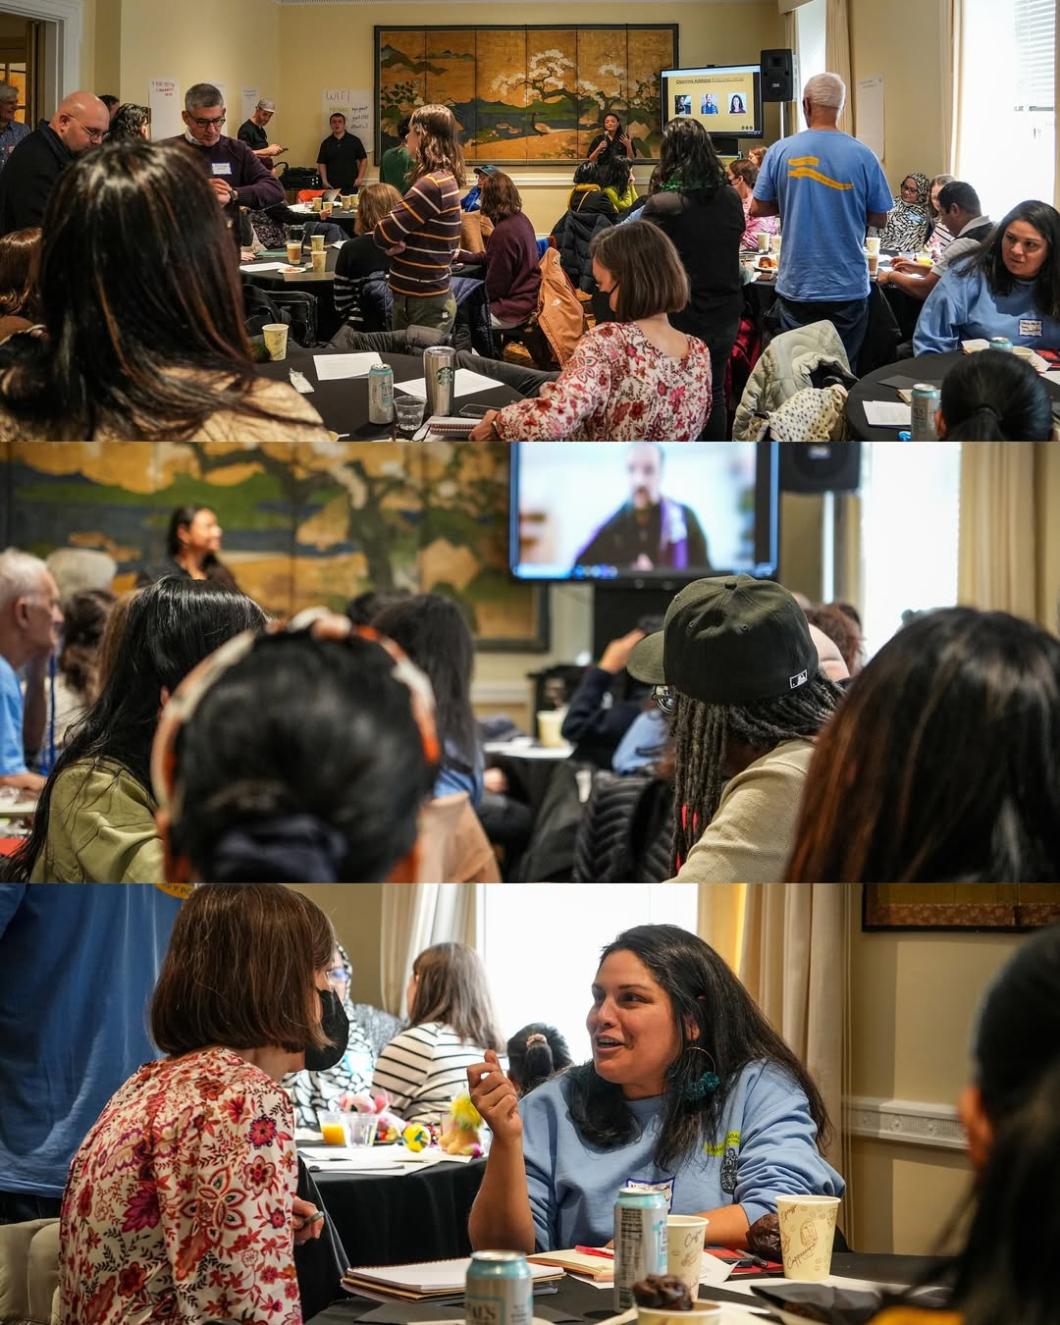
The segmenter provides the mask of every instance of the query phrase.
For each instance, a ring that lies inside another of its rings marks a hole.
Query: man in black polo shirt
[[[275,102],[269,99],[263,98],[258,101],[252,116],[241,125],[237,135],[240,141],[244,142],[258,158],[266,160],[276,157],[286,152],[286,148],[277,144],[270,145],[265,130],[276,110]]]
[[[220,205],[236,211],[240,205],[253,210],[263,210],[284,200],[283,188],[265,163],[253,153],[246,143],[221,133],[227,116],[220,92],[213,84],[195,84],[185,93],[185,109],[182,115],[186,128],[185,134],[170,141],[186,148],[202,165]]]
[[[79,155],[100,143],[111,122],[106,106],[91,92],[77,91],[66,97],[60,104],[50,121],[41,120],[36,130],[23,137],[12,152],[0,178],[0,235],[19,229],[40,226],[52,191],[63,170]]]
[[[324,187],[348,194],[357,191],[365,173],[367,165],[367,156],[360,138],[346,132],[346,116],[338,111],[330,117],[331,136],[322,141],[318,154],[317,167]]]

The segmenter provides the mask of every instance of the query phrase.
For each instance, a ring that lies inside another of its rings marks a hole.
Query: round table
[[[909,431],[909,425],[882,427],[869,425],[865,412],[865,403],[873,401],[899,402],[899,388],[910,389],[916,384],[923,383],[940,386],[946,374],[966,357],[961,350],[939,354],[927,354],[896,362],[868,373],[852,387],[848,396],[846,410],[849,433],[853,439],[870,440],[896,440],[898,431]],[[1043,382],[1052,401],[1055,415],[1060,407],[1060,385],[1043,377]],[[889,384],[893,379],[898,385]]]
[[[313,295],[317,303],[317,338],[326,343],[338,329],[340,322],[334,303],[334,274],[339,248],[326,247],[327,261],[325,273],[314,273],[309,267],[309,256],[305,255],[306,270],[289,272],[270,270],[242,270],[243,280],[262,287],[267,293],[269,289],[297,290]],[[241,264],[245,267],[265,267],[280,262],[286,263],[286,256],[284,252],[267,251],[257,256],[252,264]]]
[[[351,237],[355,234],[356,209],[346,211],[334,207],[329,217],[325,217],[311,209],[305,211],[301,210],[303,204],[287,204],[286,213],[282,218],[284,224],[302,224],[315,222],[325,224],[332,223],[337,225]]]
[[[536,743],[520,744],[513,742],[486,742],[483,747],[489,765],[502,770],[517,798],[529,806],[535,818],[543,802],[558,763],[564,763],[569,759],[574,747],[568,743],[562,747],[545,747]]]
[[[338,355],[343,351],[323,348],[307,350],[294,345],[289,339],[287,360],[256,365],[260,375],[287,383],[291,371],[296,370],[306,377],[315,390],[306,398],[320,414],[329,430],[355,440],[393,440],[393,426],[373,424],[368,419],[368,376],[321,381],[316,373],[315,358]],[[500,408],[521,398],[514,388],[498,382],[494,388],[470,395],[456,395],[452,409],[452,414],[458,414],[462,404],[473,403],[492,408]],[[395,384],[424,378],[423,360],[419,356],[384,352],[379,357],[393,368]],[[481,375],[488,376],[484,369],[476,369]]]

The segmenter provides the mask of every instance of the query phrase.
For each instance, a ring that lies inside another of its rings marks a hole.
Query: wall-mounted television
[[[754,64],[663,70],[661,74],[661,93],[664,125],[677,116],[689,116],[698,120],[712,137],[739,138],[761,138],[764,132],[760,64]]]
[[[707,575],[743,572],[765,577],[776,575],[778,560],[778,443],[743,442],[632,443],[625,444],[575,443],[524,443],[511,446],[509,565],[517,580],[656,585],[681,584]]]

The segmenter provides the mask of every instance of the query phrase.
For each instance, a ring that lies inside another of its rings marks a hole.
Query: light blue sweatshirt
[[[1044,315],[1035,303],[1033,282],[1015,281],[1010,295],[992,293],[981,270],[963,272],[959,266],[948,271],[929,295],[920,313],[913,339],[914,354],[939,353],[958,350],[963,339],[1008,337],[1013,345],[1053,348],[1060,346],[1060,322]]]
[[[725,1103],[715,1143],[708,1142],[674,1173],[659,1168],[653,1157],[665,1105],[665,1096],[626,1102],[640,1125],[640,1134],[626,1146],[606,1150],[589,1144],[578,1134],[569,1116],[563,1074],[534,1090],[519,1103],[524,1127],[524,1158],[538,1251],[604,1244],[613,1237],[613,1206],[627,1180],[670,1185],[670,1213],[689,1214],[740,1203],[750,1223],[775,1210],[775,1197],[784,1194],[842,1195],[845,1181],[818,1154],[815,1126],[803,1091],[783,1067],[763,1060],[748,1065],[738,1074]]]

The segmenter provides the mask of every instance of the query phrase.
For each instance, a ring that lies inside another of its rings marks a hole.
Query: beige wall
[[[1060,629],[1060,446],[1048,443],[1039,443],[1037,472],[1039,488],[1042,497],[1038,511],[1037,534],[1039,598],[1038,607],[1038,620],[1041,625],[1055,633]]]
[[[989,982],[1021,941],[1020,936],[1005,934],[862,933],[857,913],[851,938],[852,1004],[852,1095],[952,1105],[969,1074],[969,1047],[976,1008]],[[969,1189],[969,1172],[962,1152],[858,1137],[853,1144],[851,1179],[853,1194],[852,1242],[861,1251],[930,1253]]]
[[[396,885],[370,884],[297,884],[298,890],[308,896],[329,915],[337,935],[350,957],[353,969],[351,996],[354,1002],[365,1002],[381,1006],[380,955],[380,940],[383,888]]]

